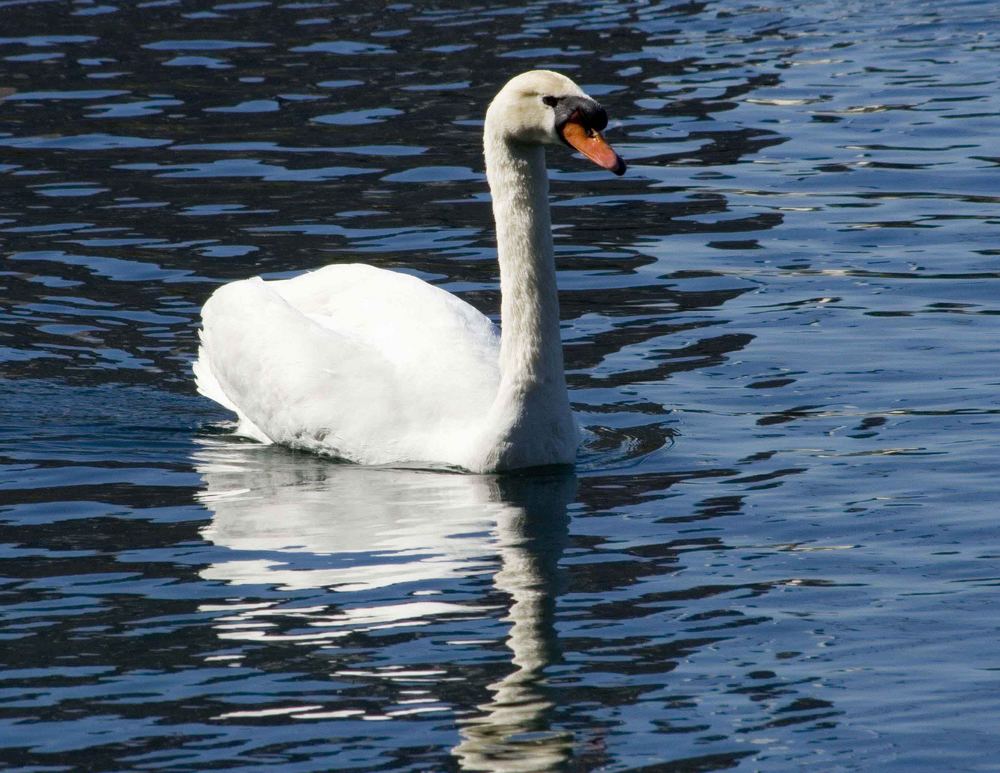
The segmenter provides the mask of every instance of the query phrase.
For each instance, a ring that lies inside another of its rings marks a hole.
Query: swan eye
[[[555,107],[559,102],[559,98],[554,96],[547,96],[542,96],[542,102],[548,106]]]

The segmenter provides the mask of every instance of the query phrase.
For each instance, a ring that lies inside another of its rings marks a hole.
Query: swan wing
[[[322,451],[367,464],[436,460],[463,466],[473,428],[482,422],[497,392],[499,336],[491,320],[460,299],[415,277],[359,264],[333,265],[288,280],[264,281],[258,278],[230,283],[217,290],[203,308],[202,344],[195,368],[200,392],[239,414],[241,432],[256,438]]]

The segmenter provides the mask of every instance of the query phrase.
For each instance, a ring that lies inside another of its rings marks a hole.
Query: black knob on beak
[[[582,125],[589,130],[601,132],[606,128],[608,121],[607,113],[601,105],[592,99],[574,96],[561,99],[555,107],[556,127],[561,136],[564,125],[571,120]]]

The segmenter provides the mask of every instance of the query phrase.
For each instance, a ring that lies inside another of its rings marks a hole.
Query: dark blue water
[[[1000,480],[997,445],[1000,434],[1000,11],[994,2],[615,3],[399,4],[258,1],[233,3],[3,0],[0,4],[0,614],[0,760],[7,770],[558,771],[832,770],[925,771],[1000,770]],[[233,439],[226,412],[194,393],[191,376],[200,305],[220,282],[256,274],[274,277],[357,258],[435,281],[495,315],[498,274],[478,135],[485,104],[509,76],[540,65],[565,71],[605,104],[613,120],[607,136],[631,165],[620,180],[557,148],[549,154],[570,396],[588,437],[575,473],[495,477],[360,468]]]

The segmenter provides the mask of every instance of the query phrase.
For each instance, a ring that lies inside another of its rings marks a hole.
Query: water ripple
[[[858,3],[507,4],[443,8],[403,4],[226,2],[202,8],[161,0],[136,5],[3,0],[2,264],[0,268],[0,554],[5,602],[0,612],[0,758],[5,768],[395,770],[803,769],[953,770],[989,767],[995,758],[996,563],[997,289],[995,142],[1000,115],[995,8],[985,0],[935,4],[906,0],[877,9]],[[612,179],[559,147],[548,153],[570,398],[586,438],[576,470],[501,477],[354,467],[233,439],[227,414],[192,392],[199,306],[218,283],[255,274],[275,277],[355,258],[437,282],[493,316],[499,307],[492,221],[479,140],[484,106],[509,74],[540,65],[565,70],[608,107],[610,140],[631,163],[627,176]]]

